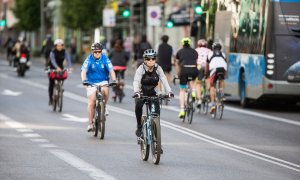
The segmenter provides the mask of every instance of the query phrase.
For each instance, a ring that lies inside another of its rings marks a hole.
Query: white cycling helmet
[[[54,41],[54,45],[55,45],[59,44],[64,45],[64,41],[61,39],[57,39]]]

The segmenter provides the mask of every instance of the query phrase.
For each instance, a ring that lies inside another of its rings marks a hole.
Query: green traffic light
[[[6,25],[6,20],[4,19],[3,18],[0,22],[0,26],[3,27]]]
[[[175,25],[174,24],[172,21],[168,21],[166,25],[168,29],[169,28],[171,28]]]
[[[126,18],[130,16],[130,11],[128,10],[124,10],[122,14],[124,18],[125,16]]]
[[[195,13],[198,14],[202,14],[203,12],[203,10],[201,6],[199,5],[197,5],[194,9]]]

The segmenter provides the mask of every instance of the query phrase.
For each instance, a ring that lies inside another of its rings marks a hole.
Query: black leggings
[[[139,98],[136,102],[135,112],[136,116],[137,124],[138,126],[142,126],[141,122],[141,118],[143,113],[143,106],[145,102],[144,100],[140,99]],[[154,100],[156,101],[153,101],[155,108],[155,114],[156,112],[159,116],[160,112],[160,105],[158,100]],[[151,104],[149,104],[149,109],[151,106]]]

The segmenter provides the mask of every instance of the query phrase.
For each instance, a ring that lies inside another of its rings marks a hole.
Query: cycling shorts
[[[198,75],[198,71],[197,67],[181,67],[180,82],[180,87],[183,88],[184,88],[185,84],[186,86],[188,82],[188,78],[191,78],[191,80],[195,80],[196,79]]]
[[[200,81],[204,78],[205,72],[204,68],[202,68],[198,70],[198,74],[197,79]]]
[[[226,71],[225,68],[221,67],[222,68],[216,68],[215,72],[211,75],[209,79],[210,79],[210,83],[213,84],[215,84],[216,83],[219,78],[219,80],[223,80],[225,79],[225,75]]]
[[[170,73],[172,69],[172,65],[165,65],[164,64],[160,65],[162,68],[164,72]]]

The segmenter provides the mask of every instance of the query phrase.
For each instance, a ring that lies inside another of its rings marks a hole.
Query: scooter
[[[28,57],[27,59],[26,54],[20,54],[19,63],[18,61],[17,70],[18,76],[23,77],[25,76],[25,73],[28,68]]]

